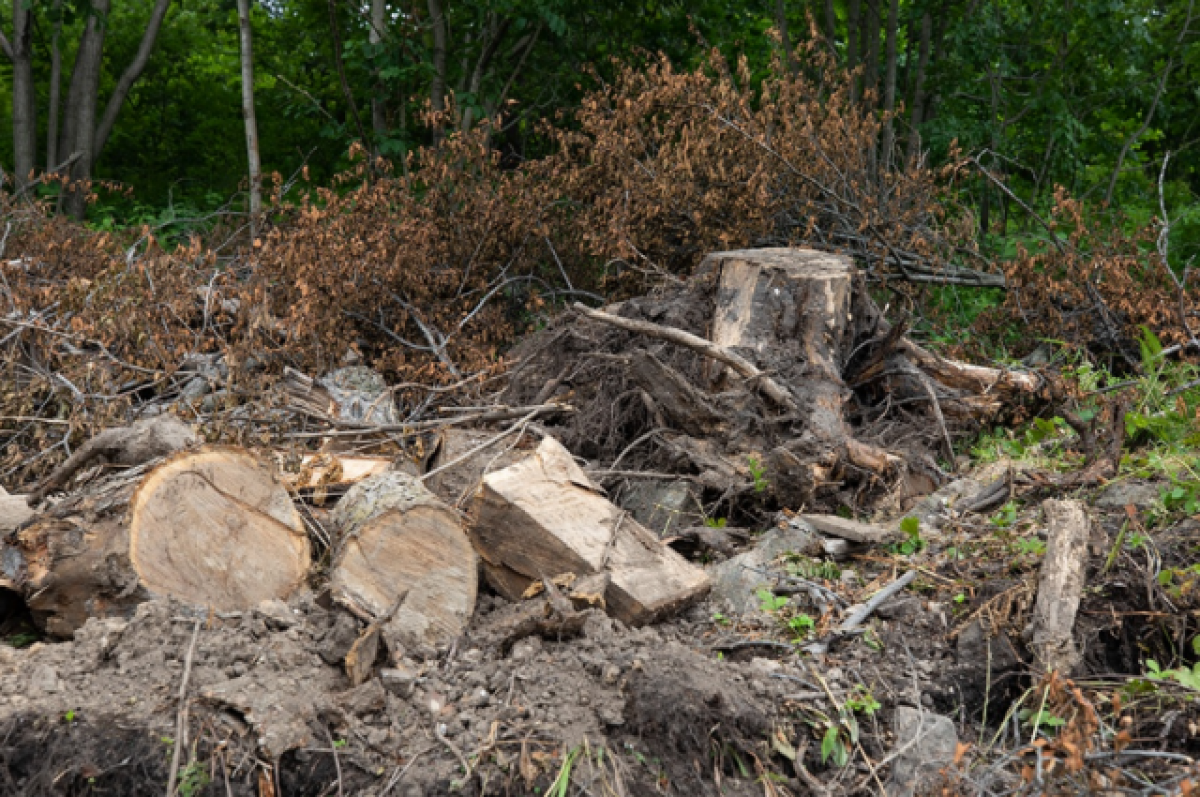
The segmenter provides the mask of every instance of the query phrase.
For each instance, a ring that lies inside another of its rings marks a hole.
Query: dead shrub
[[[1009,287],[1004,305],[981,316],[977,328],[986,334],[997,334],[1006,326],[1018,322],[1022,327],[1020,355],[1033,348],[1040,339],[1052,339],[1082,348],[1121,371],[1140,367],[1138,342],[1147,328],[1166,344],[1184,344],[1192,338],[1188,330],[1195,308],[1191,293],[1177,286],[1154,247],[1158,233],[1153,223],[1126,232],[1120,226],[1089,216],[1082,202],[1071,197],[1061,187],[1056,190],[1053,210],[1045,223],[1055,235],[1066,232],[1056,243],[1046,241],[1035,250],[1021,245],[1016,258],[1004,267]]]

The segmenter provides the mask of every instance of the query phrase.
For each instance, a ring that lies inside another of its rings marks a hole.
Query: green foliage
[[[1017,717],[1029,728],[1037,732],[1045,730],[1052,732],[1066,724],[1066,720],[1054,715],[1043,707],[1035,711],[1029,708],[1020,709]]]
[[[1013,501],[1008,501],[989,519],[990,523],[998,528],[1009,528],[1017,522],[1019,508],[1017,503]]]
[[[769,590],[764,588],[759,588],[756,593],[759,600],[761,611],[768,613],[777,613],[786,607],[789,599],[785,596],[777,596]]]
[[[882,706],[866,686],[860,684],[855,687],[853,692],[846,698],[845,703],[846,708],[855,713],[870,716],[880,709]]]
[[[905,539],[901,542],[891,546],[891,550],[895,553],[902,556],[911,556],[925,550],[927,544],[920,534],[920,522],[918,518],[910,516],[905,518],[901,521],[900,528],[901,532],[905,535]]]
[[[727,525],[727,518],[722,517],[720,518],[704,518],[704,526],[711,528],[725,528]]]
[[[1200,691],[1200,661],[1193,664],[1191,668],[1183,667],[1165,670],[1161,669],[1157,661],[1148,658],[1146,662],[1147,671],[1146,677],[1151,680],[1171,680],[1193,691]],[[1194,655],[1200,656],[1200,635],[1193,638],[1191,643]]]
[[[747,456],[747,468],[752,478],[754,489],[756,493],[763,493],[769,486],[769,482],[765,477],[766,470],[764,465],[754,456]]]
[[[809,580],[821,580],[836,581],[841,578],[842,570],[836,562],[832,561],[819,560],[796,554],[788,554],[785,566],[787,571],[790,575]]]
[[[807,614],[799,613],[787,620],[787,625],[794,635],[798,642],[806,640],[815,628],[815,620]]]

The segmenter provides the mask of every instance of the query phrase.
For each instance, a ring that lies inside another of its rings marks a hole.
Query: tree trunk
[[[245,451],[216,446],[205,450],[180,452],[147,472],[140,467],[86,486],[44,512],[16,534],[0,540],[6,570],[0,573],[0,585],[21,590],[36,621],[55,637],[67,637],[91,617],[128,616],[139,603],[154,597],[170,597],[217,611],[247,610],[270,598],[286,598],[305,581],[311,562],[306,530],[287,493],[270,471]]]
[[[430,85],[431,109],[437,117],[434,123],[433,136],[435,144],[440,142],[443,136],[444,120],[441,115],[445,112],[446,75],[447,37],[445,16],[441,0],[428,0],[428,6],[433,39],[433,73]]]
[[[95,155],[96,113],[104,43],[107,27],[106,23],[110,8],[110,0],[91,0],[90,10],[77,54],[67,101],[67,117],[64,129],[65,146],[60,146],[60,155],[77,156],[69,171],[70,182],[65,191],[64,208],[68,215],[78,220],[84,219]]]
[[[134,58],[120,77],[108,102],[96,133],[94,150],[97,158],[102,151],[115,124],[116,119],[132,87],[140,77],[148,62],[155,45],[163,21],[170,5],[171,0],[157,0]]]
[[[797,73],[798,65],[795,60],[788,22],[785,0],[775,0],[774,8],[777,28],[779,32],[781,45],[784,55],[783,60],[792,76]]]
[[[897,36],[899,12],[899,0],[890,0],[886,34],[886,65],[884,91],[884,128],[882,148],[881,147],[883,170],[888,170],[893,162],[893,153],[895,137],[894,116],[896,100],[897,60]]]
[[[408,474],[391,472],[368,478],[352,487],[334,510],[332,519],[340,534],[330,580],[334,599],[365,619],[387,619],[382,625],[383,637],[395,654],[398,647],[447,644],[461,635],[474,611],[478,582],[478,559],[465,533],[459,515]]]
[[[878,94],[879,74],[879,45],[881,21],[880,14],[880,0],[867,0],[866,9],[866,17],[863,31],[865,39],[862,49],[865,61],[864,84],[864,94],[869,93],[873,95],[870,101],[873,107],[877,107],[879,100]]]
[[[824,9],[827,43],[836,62],[837,50],[836,45],[837,27],[836,10],[835,12],[834,0],[825,0]]]
[[[36,112],[36,89],[34,81],[32,58],[33,36],[33,16],[32,5],[22,0],[13,0],[13,40],[11,44],[11,58],[13,66],[13,119],[14,175],[17,188],[22,189],[27,185],[35,168],[37,127]]]
[[[861,37],[861,0],[849,0],[847,15],[847,71],[852,74],[859,64],[859,44]],[[851,99],[856,102],[860,96],[859,89],[859,82],[857,78],[853,78],[851,84]]]
[[[461,128],[463,132],[468,131],[474,121],[474,107],[480,103],[478,95],[482,87],[482,83],[498,48],[511,24],[511,19],[504,19],[490,26],[490,32],[482,48],[471,75],[467,89],[474,102],[463,109]]]
[[[374,71],[374,86],[371,109],[374,144],[374,150],[376,157],[380,157],[379,143],[387,134],[385,99],[383,95],[383,87],[380,77],[378,67]],[[379,57],[378,48],[382,42],[385,25],[386,0],[371,0],[369,42],[372,46],[375,60]]]
[[[59,116],[61,104],[61,81],[62,59],[60,45],[62,22],[62,0],[54,0],[52,11],[54,22],[50,48],[51,58],[51,68],[49,82],[49,93],[46,150],[46,172],[50,173],[59,166],[58,155]]]
[[[914,163],[920,154],[921,143],[919,129],[922,122],[925,103],[925,81],[930,55],[930,44],[932,28],[931,15],[927,12],[922,15],[919,42],[917,67],[910,104],[911,112],[910,131],[906,158],[909,163]]]
[[[261,169],[254,92],[254,70],[252,36],[249,7],[249,0],[237,0],[239,23],[240,57],[242,92],[242,106],[248,163],[249,193],[250,235],[252,240],[257,237],[258,223],[261,210]]]

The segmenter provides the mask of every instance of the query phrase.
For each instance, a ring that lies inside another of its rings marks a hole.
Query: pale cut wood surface
[[[129,531],[129,557],[144,586],[150,591],[222,611],[250,608],[269,598],[285,598],[304,582],[310,565],[310,550],[305,528],[287,493],[268,468],[249,455],[236,449],[212,448],[198,452],[178,455],[152,471],[138,488],[131,504]]]
[[[486,562],[490,584],[505,596],[517,601],[531,582],[569,572],[581,577],[603,572],[610,575],[604,598],[608,611],[623,622],[638,624],[669,614],[703,595],[711,585],[707,575],[668,548],[624,511],[603,497],[561,444],[547,437],[533,454],[518,464],[484,477],[471,528],[472,539]]]

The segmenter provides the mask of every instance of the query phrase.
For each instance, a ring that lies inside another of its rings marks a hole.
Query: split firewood
[[[23,593],[36,621],[54,636],[68,636],[89,618],[128,615],[137,604],[154,597],[171,597],[216,611],[248,610],[269,599],[285,599],[304,583],[310,567],[310,550],[305,528],[286,491],[270,469],[242,449],[213,447],[181,452],[159,464],[140,467],[97,481],[65,498],[19,530],[0,539],[0,560],[6,562],[0,584]]]
[[[626,623],[641,624],[671,614],[703,596],[711,586],[707,575],[671,550],[625,512],[607,500],[558,441],[547,437],[533,454],[514,466],[485,476],[470,528],[471,538],[484,561],[486,575],[494,588],[510,600],[519,600],[531,583],[569,571],[581,577],[606,572],[610,579],[603,595],[608,612]]]
[[[331,517],[340,534],[330,582],[335,600],[368,622],[385,617],[405,591],[408,596],[381,626],[383,638],[393,652],[405,646],[448,644],[461,634],[474,611],[478,585],[478,560],[465,533],[461,517],[408,473],[391,472],[375,475],[353,486],[336,506]]]
[[[86,442],[65,462],[47,477],[28,497],[29,506],[35,506],[51,493],[64,487],[74,476],[97,460],[120,467],[134,467],[195,445],[199,439],[192,428],[172,415],[164,414],[152,418],[138,421],[127,427],[118,427],[105,430]]]
[[[10,495],[0,488],[0,534],[14,530],[31,519],[35,513],[29,505],[27,495]]]

